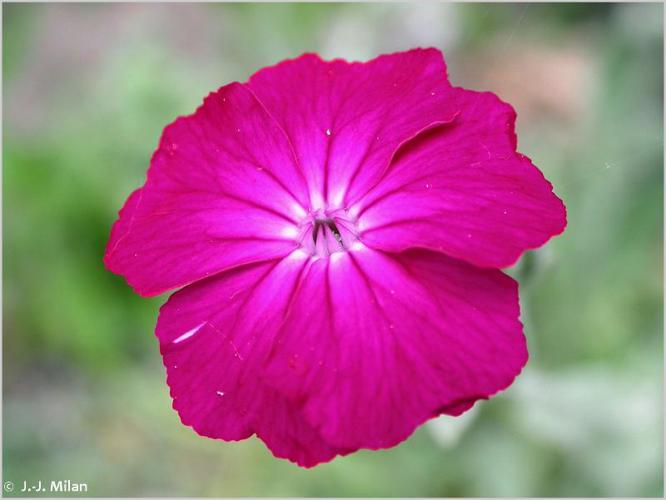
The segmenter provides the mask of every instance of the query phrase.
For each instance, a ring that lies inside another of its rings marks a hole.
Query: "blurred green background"
[[[663,492],[663,241],[663,6],[659,4],[410,4],[136,4],[3,4],[3,380],[3,475],[20,487],[23,481],[63,479],[87,483],[89,496],[661,496]],[[363,59],[416,46],[437,46],[445,51],[453,84],[496,93],[518,109],[519,148],[541,168],[569,207],[567,233],[527,256],[510,272],[521,281],[523,317],[531,353],[529,365],[512,388],[457,419],[445,417],[426,424],[401,446],[380,452],[363,451],[307,471],[274,457],[255,438],[236,443],[208,440],[181,425],[171,407],[153,327],[162,298],[142,299],[101,264],[110,226],[129,192],[140,185],[163,127],[178,115],[191,113],[208,92],[232,80],[245,80],[255,69],[313,50],[327,57]]]

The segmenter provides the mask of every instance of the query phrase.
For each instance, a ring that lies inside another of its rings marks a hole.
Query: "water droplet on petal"
[[[216,391],[217,395],[220,395],[218,396],[222,397],[226,394],[222,391]]]
[[[430,189],[431,188],[431,184],[427,183],[426,182],[425,187],[426,189]]]
[[[326,129],[325,133],[326,133],[327,136],[330,136],[331,135],[331,131],[330,129]]]

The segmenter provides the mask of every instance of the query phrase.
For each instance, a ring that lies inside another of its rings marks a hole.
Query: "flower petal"
[[[450,86],[446,78],[446,68],[441,52],[435,49],[418,49],[382,56],[365,63],[350,63],[340,60],[325,62],[313,53],[258,71],[247,84],[289,135],[310,186],[312,207],[317,209],[326,204],[339,208],[363,194],[374,184],[388,165],[390,158],[400,144],[432,125],[450,121],[456,112],[448,95]]]
[[[113,272],[123,275],[136,291],[143,295],[157,294],[238,265],[285,255],[294,249],[293,234],[307,202],[307,188],[286,136],[253,95],[241,84],[231,84],[208,96],[195,114],[178,119],[165,129],[158,149],[153,156],[145,185],[130,197],[115,224],[106,250],[105,263]]]
[[[277,458],[285,458],[304,467],[311,467],[331,460],[338,455],[346,455],[356,450],[335,447],[324,440],[320,433],[305,420],[298,402],[289,401],[276,390],[266,386],[264,388],[263,404],[257,422],[257,435],[266,445]]]
[[[302,401],[304,418],[332,445],[343,448],[380,448],[392,446],[408,437],[419,424],[441,413],[458,414],[467,409],[478,399],[485,398],[509,386],[528,358],[520,321],[516,281],[496,270],[484,270],[434,252],[415,250],[399,255],[386,254],[365,248],[314,262],[305,274],[278,336],[265,373],[266,381],[293,401]]]
[[[228,440],[243,440],[256,432],[267,444],[276,456],[287,458],[304,466],[312,466],[345,452],[326,443],[317,431],[304,421],[296,404],[287,400],[274,389],[264,385],[260,376],[264,363],[293,291],[307,263],[305,258],[296,256],[285,259],[244,266],[195,283],[174,294],[161,309],[156,331],[160,344],[174,406],[184,424],[192,427],[200,435]]]
[[[413,247],[429,248],[483,267],[504,267],[513,264],[525,250],[538,247],[565,229],[566,217],[564,205],[553,193],[551,185],[529,159],[515,152],[516,142],[514,130],[515,112],[493,94],[454,89],[451,93],[461,111],[452,123],[423,134],[399,151],[386,174],[371,192],[351,210],[359,217],[359,227],[364,243],[383,250],[398,251]]]

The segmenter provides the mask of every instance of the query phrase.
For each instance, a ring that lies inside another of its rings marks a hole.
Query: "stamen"
[[[315,246],[321,229],[322,237],[325,237],[325,226],[329,229],[335,238],[342,248],[344,248],[344,245],[341,233],[335,223],[332,219],[316,219],[314,222],[314,226],[312,235]]]
[[[338,252],[348,251],[353,243],[357,239],[356,224],[347,217],[346,211],[339,209],[334,210],[321,210],[313,213],[301,223],[301,247],[313,256],[326,257]]]

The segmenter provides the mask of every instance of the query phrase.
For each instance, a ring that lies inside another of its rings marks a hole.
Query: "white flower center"
[[[358,239],[358,232],[355,221],[349,215],[345,209],[321,209],[307,215],[299,225],[299,241],[303,249],[312,256],[325,257],[337,252],[348,251]]]

